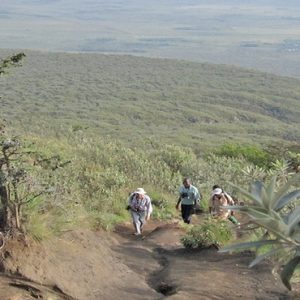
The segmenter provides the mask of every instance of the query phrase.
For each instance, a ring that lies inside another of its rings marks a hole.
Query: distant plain
[[[300,1],[271,1],[263,0],[233,1],[169,0],[113,0],[109,1],[99,0],[46,0],[40,1],[2,0],[0,15],[0,48],[21,49],[29,49],[65,52],[91,52],[117,54],[130,54],[149,57],[183,59],[193,61],[236,65],[265,71],[283,75],[300,77]]]

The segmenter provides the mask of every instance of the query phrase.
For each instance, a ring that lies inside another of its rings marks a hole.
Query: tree
[[[2,209],[2,221],[0,225],[2,231],[19,232],[23,232],[22,223],[22,208],[47,191],[47,189],[37,181],[30,171],[33,167],[33,163],[30,156],[32,152],[22,148],[20,140],[15,137],[11,138],[7,136],[4,129],[4,125],[2,124],[0,136],[0,198]]]
[[[20,63],[22,59],[26,56],[24,53],[20,53],[16,54],[7,58],[3,59],[0,60],[0,75],[7,73],[7,70],[11,67],[20,66]]]

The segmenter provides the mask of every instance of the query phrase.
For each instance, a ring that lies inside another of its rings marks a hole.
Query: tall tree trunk
[[[19,231],[21,229],[20,216],[20,207],[21,206],[17,205],[15,207],[15,217],[16,223],[16,227]]]
[[[0,186],[0,199],[2,207],[2,210],[0,224],[0,229],[1,231],[5,231],[9,225],[8,222],[9,215],[8,198],[7,188],[4,186]]]
[[[8,190],[6,186],[1,186],[0,189],[0,199],[2,207],[0,223],[0,231],[6,232],[6,231],[17,228],[15,211],[9,204],[9,194]]]

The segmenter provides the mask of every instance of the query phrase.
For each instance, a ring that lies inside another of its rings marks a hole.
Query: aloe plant
[[[230,208],[246,214],[250,218],[252,222],[263,228],[267,229],[270,239],[264,238],[258,241],[248,242],[230,245],[221,249],[220,252],[226,252],[236,250],[251,248],[258,250],[266,246],[271,246],[268,250],[259,255],[248,265],[252,267],[260,262],[264,259],[284,250],[289,254],[290,259],[283,268],[280,275],[283,283],[290,291],[291,289],[290,280],[295,270],[300,262],[300,205],[298,205],[291,211],[285,212],[284,208],[296,200],[300,198],[300,190],[292,187],[299,185],[300,178],[300,174],[296,174],[281,187],[277,187],[277,182],[278,176],[273,176],[268,184],[259,181],[253,182],[251,192],[245,190],[237,187],[242,194],[250,200],[251,204],[246,206],[234,207]]]

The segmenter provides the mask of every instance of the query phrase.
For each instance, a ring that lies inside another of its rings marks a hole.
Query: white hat
[[[212,191],[212,196],[217,195],[223,194],[221,193],[223,192],[221,188],[217,188]]]
[[[142,188],[137,188],[135,192],[134,190],[134,193],[145,195],[146,193],[146,191]]]

